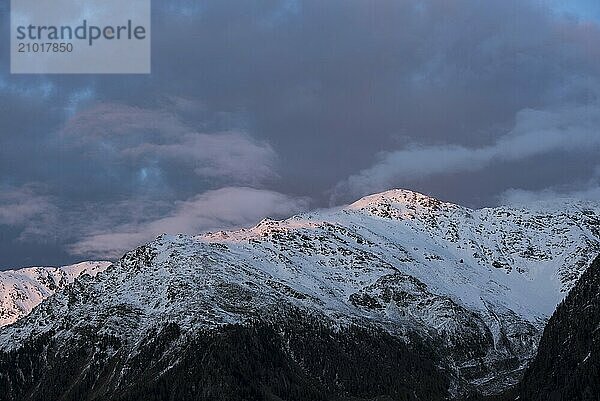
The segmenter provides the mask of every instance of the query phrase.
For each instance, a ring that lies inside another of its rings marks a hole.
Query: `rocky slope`
[[[520,387],[520,399],[527,401],[547,400],[551,401],[570,400],[592,401],[600,399],[600,256],[583,275],[550,319],[540,343],[538,354],[527,371]]]
[[[94,276],[99,272],[105,270],[111,262],[83,262],[73,265],[58,267],[32,267],[15,270],[0,271],[0,327],[13,323],[20,318],[30,313],[32,309],[45,299],[72,282],[83,274]]]
[[[195,236],[164,236],[131,252],[95,278],[83,277],[41,304],[30,315],[0,331],[0,387],[9,389],[0,400],[85,399],[129,400],[163,399],[167,391],[173,400],[204,399],[380,399],[442,399],[463,397],[474,391],[492,395],[517,382],[525,365],[533,356],[548,317],[600,249],[600,205],[591,202],[538,203],[527,207],[473,210],[401,189],[363,198],[349,207],[296,216],[284,221],[265,220],[252,229]]]

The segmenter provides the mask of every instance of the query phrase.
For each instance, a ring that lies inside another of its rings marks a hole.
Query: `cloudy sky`
[[[600,4],[594,0],[488,0],[329,0],[243,1],[153,0],[152,75],[9,75],[9,1],[0,3],[0,59],[0,268],[30,265],[57,265],[86,259],[111,258],[163,232],[196,232],[253,224],[265,216],[282,217],[306,210],[347,203],[363,195],[396,187],[409,188],[472,207],[564,196],[600,199]]]

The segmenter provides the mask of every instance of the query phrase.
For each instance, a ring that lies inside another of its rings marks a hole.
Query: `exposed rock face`
[[[265,220],[252,229],[195,236],[164,236],[131,252],[97,277],[82,277],[41,304],[30,315],[0,330],[0,388],[8,388],[0,400],[40,399],[96,399],[119,400],[158,399],[177,388],[171,399],[328,399],[441,399],[464,396],[476,390],[489,395],[517,383],[524,367],[535,354],[544,325],[554,309],[600,249],[600,205],[591,203],[536,204],[524,209],[506,208],[473,210],[433,199],[410,191],[397,190],[367,197],[345,208],[297,216],[284,221]]]
[[[73,265],[60,267],[33,267],[14,270],[0,271],[0,327],[13,323],[20,318],[30,313],[32,309],[45,299],[72,282],[84,273],[93,276],[109,267],[110,262],[84,262]]]
[[[520,399],[529,401],[544,400],[554,401],[563,400],[573,400],[590,401],[600,399],[600,256],[582,276],[563,302],[559,306],[549,321],[541,340],[538,354],[527,370],[520,388],[521,394]]]

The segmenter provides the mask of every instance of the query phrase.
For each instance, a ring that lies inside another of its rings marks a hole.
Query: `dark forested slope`
[[[547,401],[570,400],[568,401],[600,400],[600,256],[581,277],[564,301],[559,306],[546,327],[539,346],[538,354],[528,369],[521,384],[521,400],[530,401],[542,400]]]

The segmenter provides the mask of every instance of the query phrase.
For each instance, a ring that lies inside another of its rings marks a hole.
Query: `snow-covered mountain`
[[[0,327],[13,323],[20,318],[30,313],[32,309],[45,299],[72,282],[84,273],[94,277],[98,272],[105,270],[111,262],[99,262],[84,262],[62,267],[32,267],[15,270],[0,271]]]
[[[199,344],[231,344],[228,329],[254,327],[241,338],[259,345],[265,336],[275,338],[277,357],[290,371],[278,368],[282,388],[260,375],[258,387],[286,400],[282,394],[299,394],[317,383],[333,398],[393,394],[400,399],[442,399],[461,396],[474,389],[484,393],[495,393],[516,382],[535,351],[547,318],[600,250],[600,204],[589,202],[538,203],[521,208],[504,207],[474,210],[404,190],[393,190],[364,198],[346,207],[295,216],[283,221],[265,220],[253,228],[195,236],[165,235],[132,251],[95,278],[84,276],[41,304],[30,315],[0,330],[0,384],[12,389],[11,398],[42,399],[49,385],[62,400],[91,390],[107,399],[121,399],[115,394],[129,394],[127,399],[144,399],[142,386],[153,394],[166,386],[162,381],[183,381],[181,392],[225,386],[203,377],[216,368],[213,350],[190,361],[189,357],[203,349]],[[368,356],[355,357],[370,368],[342,373],[336,361],[357,351],[353,347],[339,351],[339,342],[364,349]],[[402,358],[421,360],[407,373],[378,346],[396,341],[407,348]],[[66,380],[62,391],[48,380],[68,365],[86,373]],[[28,365],[2,373],[22,357],[46,363],[43,374]],[[198,369],[203,383],[188,383],[179,376]],[[413,380],[424,365],[433,370],[427,374],[436,384]],[[217,371],[238,377],[229,363]],[[389,367],[394,381],[378,382]],[[298,377],[306,378],[307,383],[292,387]],[[355,387],[360,380],[371,385],[363,389]],[[257,322],[269,329],[268,336],[261,331]]]

